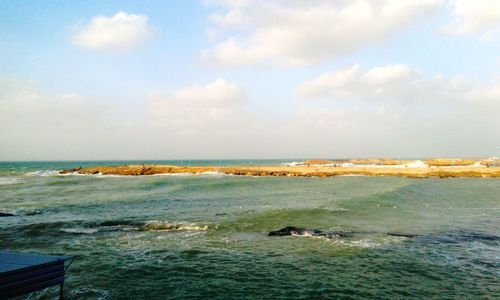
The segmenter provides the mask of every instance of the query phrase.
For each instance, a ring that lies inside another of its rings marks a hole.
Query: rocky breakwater
[[[298,166],[293,167],[285,166],[228,166],[224,167],[210,166],[183,166],[161,165],[127,165],[123,166],[104,166],[70,169],[61,171],[60,174],[90,174],[134,176],[145,175],[170,174],[212,174],[214,173],[247,176],[280,176],[321,177],[344,176],[392,176],[414,178],[438,178],[461,177],[500,177],[500,168],[496,167],[440,167],[411,168],[373,167],[342,167],[322,166],[318,167]]]
[[[126,165],[122,166],[102,166],[83,168],[79,167],[72,169],[68,169],[60,171],[60,174],[74,174],[97,175],[128,175],[132,176],[147,175],[166,174],[185,173],[201,173],[206,172],[213,171],[213,168],[209,167],[183,167],[167,165]]]

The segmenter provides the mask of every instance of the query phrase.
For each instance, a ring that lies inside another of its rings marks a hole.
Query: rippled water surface
[[[328,178],[248,177],[213,175],[118,177],[92,176],[60,176],[51,171],[80,165],[119,164],[124,162],[67,162],[63,163],[0,163],[0,211],[14,216],[0,218],[0,248],[9,250],[73,255],[77,257],[67,273],[66,293],[69,299],[262,298],[437,298],[442,299],[471,298],[500,299],[500,179],[411,179],[391,177],[342,177]],[[339,231],[349,233],[346,237],[335,238],[307,236],[268,237],[266,233],[286,226],[296,226],[328,232]],[[33,295],[31,299],[51,299],[58,291],[49,289]],[[189,162],[189,164],[230,163],[231,162]],[[415,235],[407,238],[396,234]]]

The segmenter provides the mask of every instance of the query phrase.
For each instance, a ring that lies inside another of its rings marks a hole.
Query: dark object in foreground
[[[293,235],[306,236],[320,236],[332,238],[350,236],[350,233],[346,232],[326,232],[319,230],[310,229],[291,226],[288,226],[281,229],[274,231],[269,232],[267,236],[289,236]]]
[[[5,251],[0,251],[0,299],[5,299],[44,289],[51,286],[60,285],[60,299],[64,299],[63,287],[64,285],[65,261],[72,260],[72,256],[58,256],[11,252]]]
[[[315,236],[331,238],[347,237],[351,236],[355,234],[366,234],[371,232],[349,232],[337,231],[329,232],[318,230],[313,229],[301,228],[292,226],[288,226],[281,229],[269,232],[267,236],[289,236],[293,235],[304,236]],[[404,237],[411,238],[417,236],[413,234],[393,233],[387,233],[387,235],[400,237]]]

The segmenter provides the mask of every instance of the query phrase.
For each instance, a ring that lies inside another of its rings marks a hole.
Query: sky
[[[500,0],[304,0],[100,1],[1,1],[0,6],[0,161],[23,160],[72,160],[322,158],[383,157],[404,158],[431,157],[500,157]]]

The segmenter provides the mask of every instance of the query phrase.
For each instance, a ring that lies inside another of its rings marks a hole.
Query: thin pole
[[[61,283],[60,288],[60,295],[59,299],[61,300],[64,300],[64,283]]]

